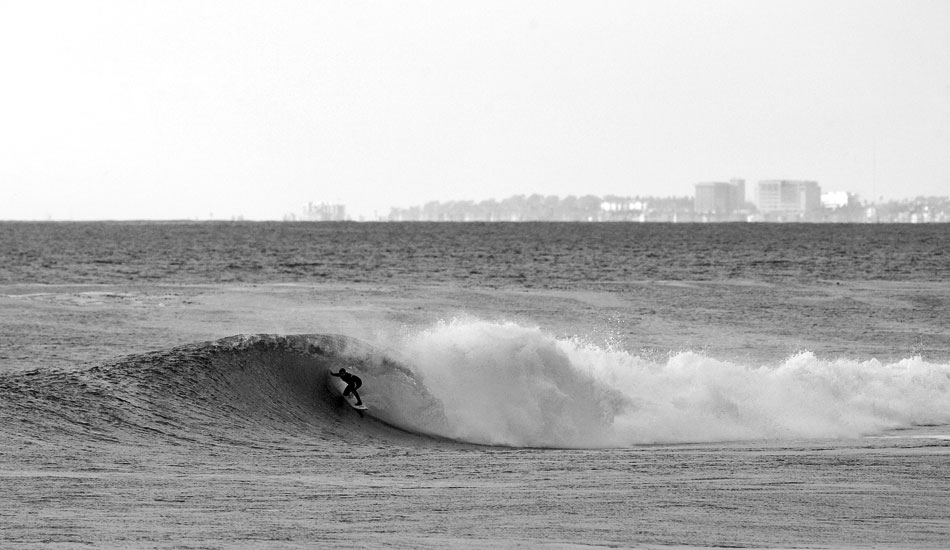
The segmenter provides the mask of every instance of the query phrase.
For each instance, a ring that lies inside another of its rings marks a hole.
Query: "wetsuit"
[[[347,385],[342,394],[345,398],[352,392],[357,400],[357,404],[363,404],[360,397],[356,390],[362,385],[361,379],[357,376],[344,371],[338,373],[334,373],[331,371],[330,375],[340,377]]]

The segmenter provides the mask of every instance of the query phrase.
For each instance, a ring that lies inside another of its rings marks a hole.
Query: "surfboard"
[[[330,383],[339,395],[343,397],[345,402],[350,405],[354,409],[360,411],[365,411],[369,409],[364,405],[366,404],[357,405],[355,396],[351,394],[347,396],[343,396],[343,392],[347,385],[343,380],[338,377],[332,376],[331,377],[328,372]]]

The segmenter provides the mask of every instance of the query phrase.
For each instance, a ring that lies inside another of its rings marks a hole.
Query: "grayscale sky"
[[[950,0],[466,1],[82,1],[0,0],[0,219],[121,219],[222,218],[277,219],[311,201],[344,202],[354,217],[369,217],[430,200],[505,198],[515,194],[692,196],[695,183],[741,177],[750,183],[769,178],[816,179],[824,191],[847,190],[872,200],[950,194]]]

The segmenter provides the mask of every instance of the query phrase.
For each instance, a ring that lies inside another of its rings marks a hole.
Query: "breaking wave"
[[[643,444],[768,439],[843,438],[877,434],[894,428],[950,424],[950,366],[913,357],[894,362],[819,359],[811,353],[800,353],[775,366],[744,365],[683,351],[660,362],[631,353],[554,336],[536,327],[481,321],[452,321],[372,345],[342,335],[238,336],[118,359],[109,363],[66,371],[46,370],[0,375],[0,416],[6,419],[0,431],[5,437],[40,440],[51,432],[107,439],[164,439],[211,444],[279,444],[286,441],[387,439],[408,444],[435,438],[485,445],[560,447],[619,447]],[[327,371],[344,366],[365,380],[360,392],[371,411],[362,419],[327,387]]]

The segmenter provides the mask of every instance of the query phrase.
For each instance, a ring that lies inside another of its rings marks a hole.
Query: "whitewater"
[[[950,364],[929,363],[917,356],[889,364],[874,360],[818,359],[813,353],[802,352],[775,366],[746,365],[713,359],[694,352],[675,353],[660,363],[626,351],[606,349],[575,339],[558,339],[538,328],[505,323],[451,321],[431,328],[408,340],[397,354],[418,369],[435,397],[446,405],[448,425],[444,435],[475,443],[549,447],[608,447],[663,443],[689,443],[759,439],[789,439],[862,436],[922,424],[950,424]]]

